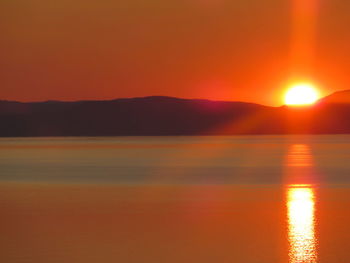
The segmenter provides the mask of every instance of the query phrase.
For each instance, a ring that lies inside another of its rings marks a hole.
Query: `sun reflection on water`
[[[308,146],[304,144],[293,144],[290,148],[287,157],[287,166],[290,167],[312,167],[313,165],[312,155]]]
[[[288,235],[290,247],[289,253],[290,261],[292,263],[297,263],[316,262],[317,257],[316,250],[315,223],[315,195],[312,187],[298,186],[292,186],[288,189],[287,196],[288,220]]]
[[[316,220],[315,217],[315,192],[312,184],[307,184],[307,182],[311,182],[315,179],[314,176],[312,155],[308,145],[302,144],[295,144],[290,147],[287,157],[287,180],[290,184],[287,184],[287,206],[288,228],[289,254],[290,263],[306,263],[317,262],[317,243],[315,231]]]

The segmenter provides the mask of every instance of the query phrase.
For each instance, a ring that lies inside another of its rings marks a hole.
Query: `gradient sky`
[[[301,0],[96,0],[1,0],[0,5],[0,99],[27,101],[57,100],[104,99],[156,95],[163,95],[190,98],[249,101],[270,105],[279,105],[286,85],[293,78],[307,78],[318,84],[323,94],[349,88],[350,78],[350,54],[348,49],[350,45],[350,2],[342,0],[307,0],[308,18],[304,22],[313,24],[312,34],[305,29],[298,37],[310,40],[307,51],[312,53],[312,58],[298,58],[298,38],[295,8]],[[308,27],[301,21],[298,29]]]

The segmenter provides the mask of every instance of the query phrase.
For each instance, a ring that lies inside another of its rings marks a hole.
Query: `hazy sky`
[[[249,101],[272,105],[281,104],[281,95],[295,65],[291,66],[291,53],[293,38],[293,5],[300,0],[84,0],[1,0],[0,5],[0,99],[31,101],[54,99],[64,100],[95,99],[157,95],[164,95],[191,98],[200,98]],[[320,85],[323,93],[349,88],[350,78],[350,15],[350,2],[343,0],[309,0],[315,14],[316,28],[312,49],[313,53],[312,66],[308,68],[306,76],[312,78]]]

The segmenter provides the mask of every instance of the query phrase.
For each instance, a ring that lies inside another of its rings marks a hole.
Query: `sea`
[[[350,141],[350,135],[266,135],[260,136],[97,137],[33,138],[0,138],[0,262],[5,263],[81,263],[217,263],[305,263],[312,262],[343,263],[350,262]]]

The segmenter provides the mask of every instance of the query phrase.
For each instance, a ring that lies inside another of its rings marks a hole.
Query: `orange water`
[[[0,207],[1,211],[0,230],[1,262],[131,262],[255,262],[259,263],[346,262],[349,254],[347,247],[350,241],[350,181],[348,175],[349,137],[316,136],[312,137],[255,136],[251,137],[110,138],[90,139],[0,139]]]

